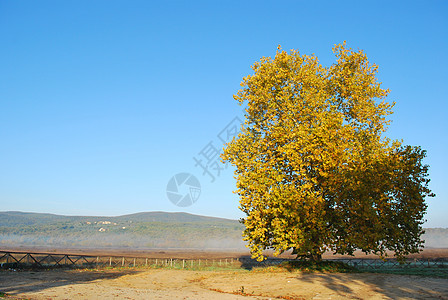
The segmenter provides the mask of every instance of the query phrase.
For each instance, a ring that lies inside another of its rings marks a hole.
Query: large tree
[[[337,61],[329,67],[322,67],[316,56],[300,55],[298,51],[292,50],[288,53],[279,47],[274,59],[266,56],[252,66],[254,73],[243,78],[242,87],[234,97],[241,104],[246,104],[246,119],[241,133],[225,146],[222,159],[236,166],[237,192],[240,197],[240,208],[247,216],[241,220],[245,226],[244,235],[254,258],[263,259],[263,249],[274,249],[274,255],[290,250],[300,258],[319,260],[324,252],[328,250],[334,253],[351,254],[357,249],[382,256],[386,255],[386,250],[392,250],[399,259],[410,253],[418,252],[423,245],[421,239],[423,219],[426,209],[425,196],[434,196],[428,188],[428,166],[422,164],[426,152],[418,147],[405,146],[399,141],[392,141],[384,136],[394,104],[385,101],[389,91],[382,88],[376,78],[377,66],[369,63],[364,51],[355,51],[346,47],[344,43],[333,48]]]

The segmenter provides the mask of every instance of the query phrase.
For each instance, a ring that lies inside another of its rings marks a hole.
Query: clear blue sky
[[[448,227],[447,125],[448,47],[448,1],[359,2],[331,1],[326,2],[302,1],[221,1],[157,1],[3,1],[0,6],[0,209],[78,215],[118,215],[143,211],[179,211],[231,218],[242,218],[236,195],[232,194],[235,184],[231,168],[225,170],[212,182],[192,160],[210,142],[222,148],[218,135],[235,117],[242,117],[241,109],[233,99],[243,76],[251,73],[250,66],[262,56],[273,56],[279,44],[285,49],[297,49],[304,54],[316,53],[324,66],[333,63],[332,45],[346,40],[349,47],[363,49],[371,61],[379,65],[379,77],[385,87],[391,89],[390,100],[396,102],[388,137],[403,139],[406,144],[420,145],[429,152],[426,161],[430,166],[431,187],[438,197],[428,200],[427,227]],[[165,192],[170,177],[181,172],[191,173],[200,180],[202,188],[200,198],[192,206],[181,208],[171,204]]]

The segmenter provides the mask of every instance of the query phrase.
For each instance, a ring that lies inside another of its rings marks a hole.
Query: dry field
[[[8,298],[21,299],[186,299],[448,299],[448,279],[364,273],[360,274],[280,272],[232,271],[195,271],[162,269],[128,270],[71,270],[33,271],[0,271],[0,289]]]
[[[50,270],[17,271],[7,270],[0,271],[0,296],[4,293],[3,297],[17,299],[194,299],[448,299],[448,279],[402,275],[363,273],[324,273],[318,272],[310,273],[280,270],[274,268],[249,270],[237,269],[206,271],[140,268],[115,269],[65,270],[60,269]],[[152,257],[156,254],[160,257],[197,258],[239,257],[248,253],[182,251],[156,251],[152,253],[120,252],[103,252],[89,251],[81,254],[106,255],[138,255]],[[430,249],[418,255],[422,257],[447,257],[448,250]],[[73,250],[77,255],[79,250]]]

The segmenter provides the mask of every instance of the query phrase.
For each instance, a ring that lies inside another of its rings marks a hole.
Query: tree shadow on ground
[[[110,270],[74,269],[52,269],[48,270],[0,270],[0,292],[8,295],[15,296],[25,293],[35,293],[46,289],[68,285],[85,283],[103,279],[114,279],[126,275],[138,273],[138,271],[126,269]]]
[[[369,298],[379,294],[392,299],[405,298],[415,299],[413,298],[426,299],[431,298],[448,299],[448,279],[428,277],[401,275],[369,273],[317,273],[303,273],[296,277],[296,279],[305,282],[322,285],[335,293],[341,297],[354,297]]]
[[[307,264],[299,262],[294,263],[288,262],[276,271],[284,270],[289,272],[298,280],[302,282],[325,287],[330,296],[334,295],[345,298],[369,298],[377,296],[394,299],[401,298],[429,298],[448,299],[448,279],[426,276],[404,275],[362,272],[348,266],[340,265],[330,262],[327,267],[325,263],[317,267],[322,267],[317,270],[315,265],[310,267],[311,271],[303,271]],[[264,267],[263,263],[259,263],[247,256],[241,256],[240,260],[242,268],[250,271],[257,267]],[[301,291],[297,291],[297,296],[301,295]],[[272,261],[266,264],[272,266]],[[273,269],[275,273],[276,268]]]
[[[340,296],[344,296],[345,297],[349,296],[353,296],[357,293],[352,289],[352,282],[346,280],[348,274],[344,273],[327,273],[327,274],[319,272],[314,272],[310,273],[306,272],[301,274],[296,277],[296,279],[302,282],[305,282],[313,284],[322,285],[334,292]]]
[[[281,258],[273,258],[271,257],[264,261],[259,262],[255,259],[251,258],[251,256],[250,255],[247,255],[243,256],[239,256],[238,259],[240,263],[240,268],[245,269],[250,271],[251,270],[257,267],[262,267],[277,266],[281,264],[281,263],[285,261],[285,259]]]
[[[240,268],[245,269],[250,271],[251,270],[256,266],[259,264],[256,260],[252,259],[251,256],[239,256],[238,259],[240,263],[241,263]]]

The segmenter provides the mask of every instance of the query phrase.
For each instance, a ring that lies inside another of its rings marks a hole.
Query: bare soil
[[[256,269],[250,270],[200,271],[187,270],[126,268],[122,269],[88,270],[64,270],[60,269],[27,271],[0,270],[0,298],[4,292],[7,298],[20,299],[107,299],[111,298],[124,299],[448,299],[448,279],[401,275],[362,273],[310,273],[267,270],[261,271]],[[229,257],[249,257],[249,252],[239,251],[159,250],[120,250],[44,249],[17,249],[6,249],[14,251],[42,252],[72,254],[161,258],[209,259]],[[448,258],[448,249],[425,249],[424,251],[411,257],[420,258]],[[356,253],[356,258],[374,258],[375,256]],[[323,258],[343,258],[330,254],[325,254]],[[283,257],[288,257],[286,253]]]
[[[16,299],[187,299],[448,299],[448,279],[381,274],[329,273],[310,273],[281,271],[277,272],[242,271],[200,271],[157,269],[133,270],[62,270],[40,271],[0,271],[0,290],[8,297]]]

